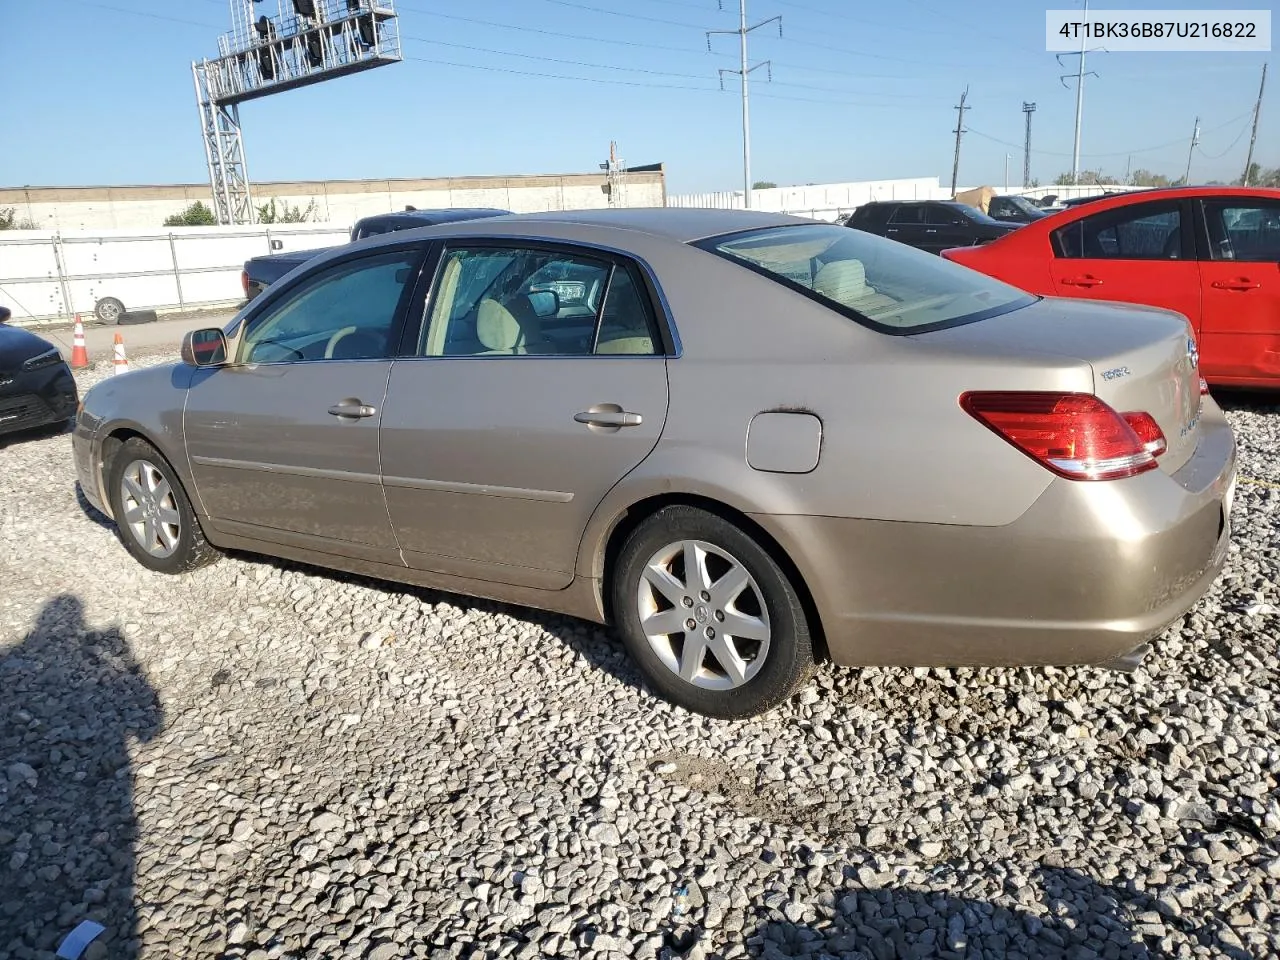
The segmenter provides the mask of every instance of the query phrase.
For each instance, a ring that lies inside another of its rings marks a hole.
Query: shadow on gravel
[[[75,484],[75,494],[78,505],[88,519],[105,529],[115,531],[115,524],[109,518],[94,507],[84,495],[81,485],[78,480]]]
[[[88,960],[131,960],[139,955],[134,898],[135,847],[137,836],[129,746],[132,739],[147,741],[159,732],[163,718],[159,701],[119,631],[87,631],[79,598],[64,594],[47,602],[33,631],[17,646],[0,652],[0,956],[24,960],[51,957],[68,934],[86,919],[106,928],[82,955]]]
[[[74,425],[71,419],[63,422],[11,432],[0,433],[0,450],[10,446],[28,442],[34,442],[44,439],[49,439],[73,432]]]
[[[474,597],[352,574],[299,562],[239,551],[229,551],[227,555],[254,565],[266,564],[278,570],[296,572],[338,582],[352,584],[393,596],[409,595],[426,605],[448,604],[464,610],[510,617],[533,625],[554,636],[596,670],[604,672],[620,683],[653,697],[658,695],[645,685],[642,674],[634,667],[621,642],[608,627],[556,613]]]
[[[1249,960],[1249,954],[1219,941],[1215,931],[1157,912],[1153,897],[1100,883],[1072,869],[1041,867],[1033,876],[1046,910],[1042,914],[956,896],[946,892],[907,889],[851,890],[827,898],[829,919],[813,924],[791,923],[776,909],[748,941],[751,956],[767,960],[798,957],[886,960],[893,958],[937,957],[946,960],[973,957],[1026,958],[1030,960],[1071,960],[1100,957],[1110,960],[1159,960],[1181,954],[1168,952],[1160,946],[1166,935],[1177,933],[1229,960]]]
[[[1210,392],[1213,398],[1224,411],[1239,410],[1260,413],[1280,413],[1280,392],[1234,388],[1215,388]]]

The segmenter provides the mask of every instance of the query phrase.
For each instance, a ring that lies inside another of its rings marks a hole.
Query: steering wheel
[[[338,344],[350,337],[355,337],[354,344],[367,344],[367,356],[379,356],[385,349],[385,338],[371,331],[361,330],[353,325],[339,329],[331,336],[326,346],[324,354],[324,359],[333,359]],[[367,357],[358,355],[360,359]]]

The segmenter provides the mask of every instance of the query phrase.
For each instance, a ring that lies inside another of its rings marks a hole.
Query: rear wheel
[[[791,696],[808,678],[813,666],[812,638],[803,606],[787,575],[755,539],[723,518],[703,510],[683,505],[664,508],[643,522],[626,539],[615,565],[611,591],[613,617],[630,653],[653,686],[667,699],[689,710],[726,720],[762,714]]]
[[[113,458],[108,469],[107,488],[119,535],[124,546],[139,563],[156,572],[178,574],[211,563],[219,557],[218,552],[206,541],[181,482],[169,464],[152,445],[137,437],[123,443]]]

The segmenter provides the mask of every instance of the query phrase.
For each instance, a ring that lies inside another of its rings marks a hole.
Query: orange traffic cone
[[[114,356],[113,360],[114,366],[113,375],[117,375],[129,372],[129,363],[126,354],[122,334],[116,331],[114,339]]]
[[[71,365],[72,369],[81,369],[89,367],[90,363],[88,357],[83,324],[77,312],[75,319]]]

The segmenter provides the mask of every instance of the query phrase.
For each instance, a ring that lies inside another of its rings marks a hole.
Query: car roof
[[[787,225],[819,223],[812,219],[784,214],[732,209],[704,208],[634,207],[518,214],[491,220],[488,225],[499,228],[509,223],[515,231],[522,230],[526,224],[551,223],[620,229],[683,242],[690,242],[733,232]]]
[[[560,227],[558,235],[565,235],[580,227],[587,233],[602,231],[624,231],[685,243],[740,231],[788,225],[832,225],[809,218],[767,212],[706,208],[636,207],[553,211],[484,217],[482,232],[478,220],[463,224],[469,234],[480,232],[495,236],[526,236],[544,225]],[[395,233],[395,238],[402,241],[420,234],[425,237],[439,235],[440,231],[432,225]],[[360,242],[365,243],[389,237],[382,235]]]
[[[420,209],[397,211],[363,217],[357,222],[362,223],[375,220],[384,221],[406,220],[413,221],[426,221],[432,223],[444,223],[472,219],[509,215],[511,211],[495,208],[438,208],[436,209]]]

